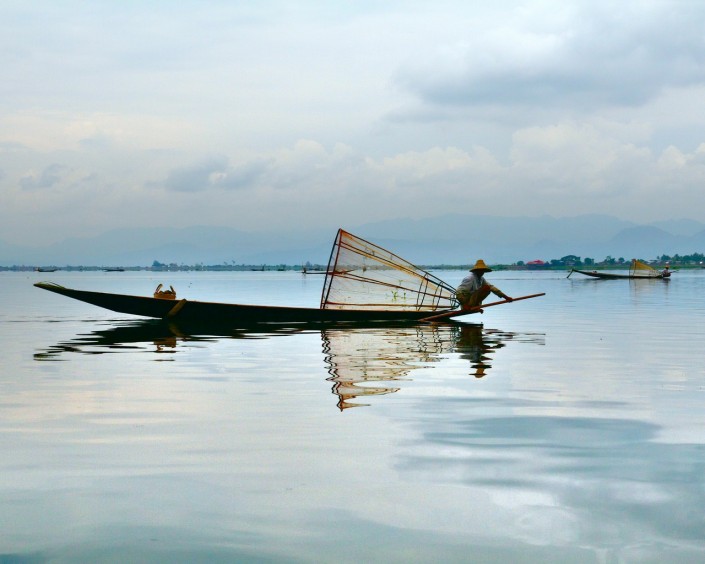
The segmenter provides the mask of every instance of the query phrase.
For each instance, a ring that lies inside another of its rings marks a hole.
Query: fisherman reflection
[[[487,371],[491,366],[490,362],[491,358],[489,355],[494,351],[505,346],[499,336],[489,332],[483,332],[483,325],[467,325],[459,326],[456,341],[455,351],[459,353],[461,358],[469,360],[473,371],[475,371],[470,373],[476,378],[481,378],[485,376]]]

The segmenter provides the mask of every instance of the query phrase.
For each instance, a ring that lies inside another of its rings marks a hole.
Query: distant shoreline
[[[21,265],[14,266],[0,266],[0,272],[35,272],[39,274],[50,274],[57,271],[68,272],[104,272],[112,274],[141,271],[154,272],[196,272],[200,271],[207,272],[298,272],[306,275],[301,265],[172,265],[160,267],[138,266],[121,266],[117,267],[95,266],[59,266],[49,265],[40,267]],[[574,268],[579,268],[585,270],[629,270],[629,263],[610,264],[599,263],[593,264],[554,264],[546,263],[542,265],[491,264],[491,268],[496,271],[565,271]],[[676,261],[669,261],[657,262],[651,261],[650,264],[655,268],[662,268],[667,265],[672,268],[683,269],[704,269],[705,265],[698,263],[683,263]],[[437,270],[446,271],[461,270],[465,271],[470,269],[471,265],[417,265],[424,270]],[[306,266],[309,271],[325,271],[326,267],[322,265]]]

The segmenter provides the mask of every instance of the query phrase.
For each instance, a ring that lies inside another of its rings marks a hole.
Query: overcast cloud
[[[362,2],[346,7],[333,2],[263,2],[3,2],[0,12],[0,176],[0,240],[21,244],[40,244],[73,236],[94,235],[115,227],[221,225],[247,230],[281,229],[289,224],[336,228],[389,218],[431,216],[449,212],[514,215],[605,213],[640,221],[680,218],[705,219],[705,6],[697,1],[581,2]]]

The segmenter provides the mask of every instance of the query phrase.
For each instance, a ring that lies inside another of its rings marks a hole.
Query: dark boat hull
[[[398,321],[416,321],[447,310],[431,311],[347,310],[291,307],[267,306],[181,300],[170,300],[147,297],[70,289],[51,283],[40,282],[33,284],[37,287],[106,309],[120,313],[159,319],[171,319],[189,323],[227,325],[234,327],[263,323],[292,324],[335,323],[356,323]]]
[[[587,271],[575,269],[571,271],[591,277],[601,279],[633,279],[656,280],[662,280],[666,278],[660,274],[656,276],[642,275],[621,274],[595,271]]]

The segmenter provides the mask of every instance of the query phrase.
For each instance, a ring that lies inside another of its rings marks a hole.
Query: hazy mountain
[[[28,255],[28,249],[1,241],[0,242],[0,265],[27,264],[26,259]]]
[[[677,220],[668,220],[650,223],[650,225],[657,227],[671,234],[680,236],[691,237],[703,230],[703,223],[694,220],[686,219],[681,219]]]
[[[521,217],[497,217],[450,214],[438,217],[416,220],[396,220],[363,225],[355,232],[395,251],[413,262],[454,264],[473,262],[478,257],[483,257],[492,262],[514,262],[518,260],[549,259],[574,254],[593,257],[605,252],[601,249],[604,243],[624,229],[635,226],[630,222],[603,215],[585,215],[567,218],[557,218],[545,216],[535,218]]]
[[[571,254],[601,260],[607,256],[630,258],[655,258],[663,254],[688,254],[705,251],[705,225],[691,220],[664,221],[640,225],[605,215],[583,215],[565,218],[543,217],[497,217],[448,214],[432,218],[392,220],[342,227],[418,264],[467,264],[480,258],[497,263],[559,258]],[[163,263],[192,264],[298,264],[302,262],[327,263],[335,232],[327,229],[272,230],[265,233],[248,232],[226,227],[193,226],[182,228],[115,229],[95,237],[69,239],[41,248],[25,248],[0,242],[0,265],[40,265],[149,266],[156,260]]]
[[[635,224],[606,215],[585,215],[563,218],[556,218],[549,216],[533,217],[498,217],[449,214],[437,217],[415,220],[396,220],[363,225],[361,228],[378,238],[389,237],[403,237],[416,239],[435,238],[441,240],[467,240],[469,235],[481,241],[489,239],[495,244],[501,245],[512,244],[527,237],[533,242],[564,238],[579,242],[593,241],[597,233],[603,238],[608,238]]]
[[[705,253],[705,228],[689,238],[684,243],[683,241],[681,249],[678,253],[683,254]]]
[[[632,258],[652,258],[666,254],[674,254],[684,247],[689,237],[686,237],[672,234],[654,226],[639,226],[622,230],[609,240],[607,247],[615,249],[615,253],[628,260]]]

